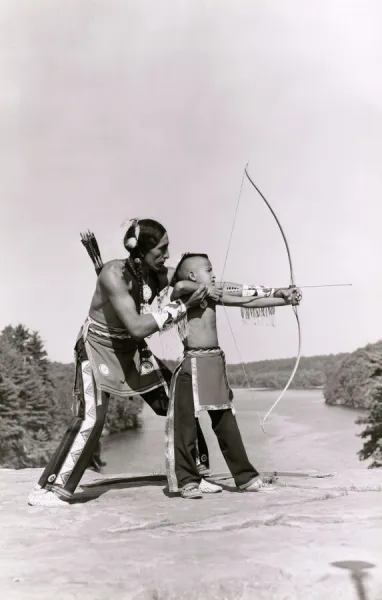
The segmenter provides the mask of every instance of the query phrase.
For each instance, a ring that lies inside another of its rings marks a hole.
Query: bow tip
[[[264,426],[264,422],[261,418],[258,412],[257,415],[259,422],[261,428],[264,434],[265,433],[266,435],[267,431],[266,433]]]

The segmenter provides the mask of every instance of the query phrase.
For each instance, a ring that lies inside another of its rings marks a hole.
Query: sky
[[[71,362],[76,335],[88,311],[95,284],[94,268],[79,240],[79,232],[89,228],[96,233],[104,261],[124,256],[122,223],[132,217],[154,217],[166,226],[170,239],[171,264],[175,264],[183,251],[208,252],[218,279],[221,275],[245,164],[249,161],[249,172],[271,204],[283,227],[290,247],[296,283],[301,286],[352,282],[352,287],[306,288],[300,308],[303,355],[349,352],[381,337],[382,174],[381,165],[382,115],[382,39],[380,33],[382,5],[378,0],[240,0],[143,0],[0,0],[0,242],[1,262],[0,327],[21,322],[41,334],[51,360]],[[234,282],[289,286],[289,268],[285,246],[273,217],[249,182],[244,183],[224,277]],[[230,363],[294,356],[297,350],[297,326],[290,306],[278,309],[274,327],[242,325],[239,309],[229,309],[233,339],[222,309],[218,309],[219,340]],[[179,345],[171,343],[164,355],[174,358],[179,354]],[[154,337],[153,347],[160,355],[164,346]]]

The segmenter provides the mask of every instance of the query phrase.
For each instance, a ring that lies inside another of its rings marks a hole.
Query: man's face
[[[169,240],[166,232],[157,245],[152,249],[145,255],[144,260],[145,264],[152,270],[156,272],[160,271],[163,267],[166,261],[169,257],[169,250],[168,252],[169,244]]]
[[[201,257],[195,261],[196,263],[193,268],[192,271],[193,276],[196,283],[207,285],[215,285],[215,277],[212,266],[211,261],[205,258]]]

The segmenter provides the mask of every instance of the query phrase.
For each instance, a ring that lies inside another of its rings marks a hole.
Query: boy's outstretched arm
[[[291,301],[281,298],[270,297],[266,298],[245,298],[229,295],[223,295],[221,299],[216,304],[227,307],[255,308],[264,308],[286,306],[292,304],[298,304],[298,302]]]
[[[273,295],[277,288],[272,288],[268,286],[259,285],[251,284],[250,285],[228,282],[225,281],[215,282],[215,286],[219,289],[222,290],[223,294],[235,296],[247,296],[268,297]]]
[[[280,288],[272,288],[264,286],[239,284],[227,282],[218,282],[215,287],[223,292],[223,296],[228,297],[230,296],[236,298],[251,298],[255,299],[267,298],[282,299],[287,301],[287,304],[293,303],[294,296],[302,297],[300,290],[296,287]]]
[[[251,293],[237,294],[226,293],[213,285],[207,286],[207,297],[224,306],[256,308],[274,307],[290,305],[299,305],[302,295],[298,288],[280,288],[276,290],[271,288],[265,288],[261,286],[256,286],[258,290],[247,290]],[[171,295],[171,300],[175,300],[179,299],[183,296],[188,296],[194,292],[198,285],[190,280],[176,282]]]

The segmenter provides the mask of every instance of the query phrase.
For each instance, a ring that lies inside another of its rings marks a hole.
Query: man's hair
[[[135,276],[139,285],[140,299],[140,306],[141,308],[144,302],[143,291],[142,258],[152,249],[157,245],[165,234],[167,230],[158,222],[151,219],[134,219],[124,235],[124,245],[130,255],[125,261],[123,269],[123,276],[130,281],[131,275]],[[139,233],[136,246],[132,248],[128,247],[128,240],[132,238],[136,239],[136,227],[139,226]],[[159,281],[156,275],[157,289],[156,295],[159,295]],[[142,309],[137,306],[138,312]]]
[[[183,264],[187,259],[194,258],[203,258],[209,260],[209,258],[207,254],[201,253],[186,253],[184,254],[183,254],[177,266],[176,267],[175,272],[173,278],[173,282],[176,283],[176,282],[181,280],[180,274],[181,272],[181,268]]]
[[[124,237],[124,246],[130,253],[133,258],[143,256],[157,245],[166,232],[164,226],[157,221],[152,219],[140,219],[135,222],[133,222],[127,230]],[[127,242],[129,238],[135,238],[135,228],[138,223],[139,227],[139,234],[136,247],[130,250],[127,246]]]

